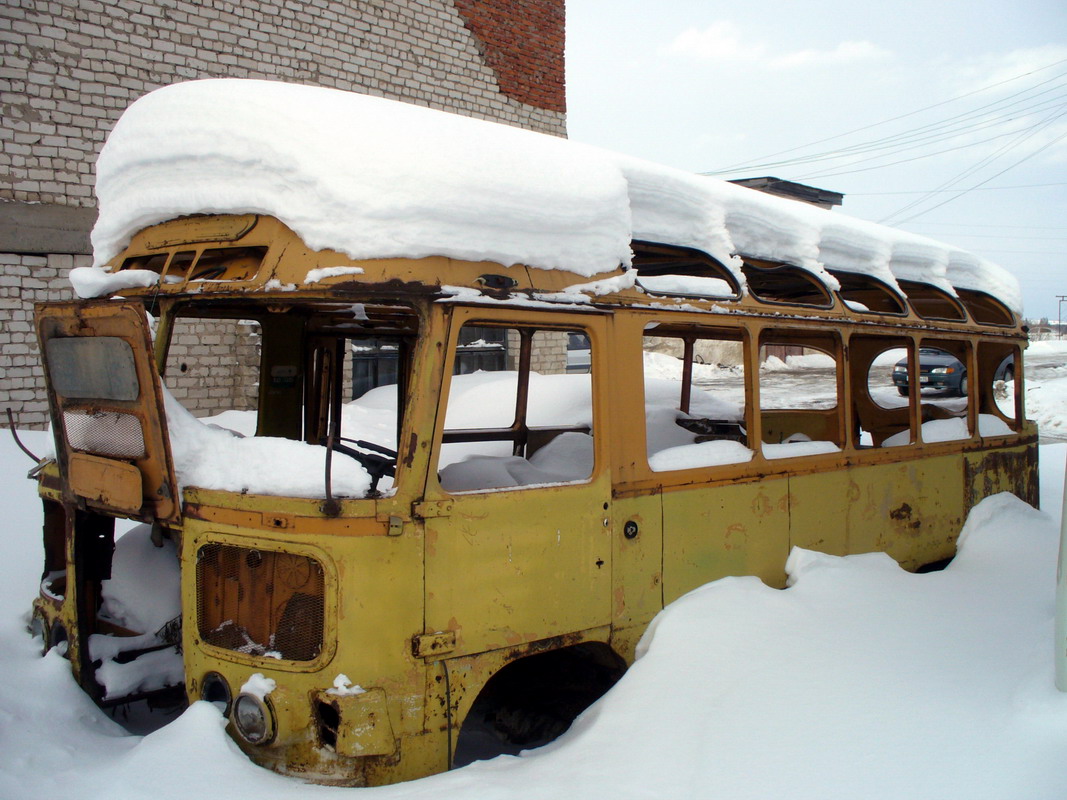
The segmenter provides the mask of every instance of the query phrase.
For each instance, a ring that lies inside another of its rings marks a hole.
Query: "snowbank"
[[[824,268],[867,273],[893,286],[898,278],[931,282],[954,294],[953,286],[989,292],[1017,311],[1022,307],[1017,280],[1003,269],[949,245],[709,178],[516,128],[339,90],[228,78],[170,85],[142,97],[127,109],[109,137],[96,165],[100,215],[92,235],[97,266],[108,262],[143,228],[182,215],[198,213],[265,213],[281,218],[312,248],[332,248],[358,258],[442,256],[568,270],[587,277],[629,264],[631,238],[696,247],[719,259],[744,283],[736,253],[793,263],[812,272],[833,289],[838,283]]]
[[[41,565],[40,510],[32,482],[21,479],[30,463],[6,436],[0,439],[0,500],[10,529],[0,548],[0,797],[75,797],[87,800],[177,800],[195,796],[264,800],[379,798],[482,800],[577,796],[618,800],[787,797],[791,800],[941,798],[1058,800],[1067,781],[1067,697],[1053,689],[1052,626],[1057,520],[1002,494],[979,504],[966,524],[960,556],[943,573],[907,574],[882,554],[836,558],[796,550],[789,562],[793,585],[785,591],[771,590],[753,578],[732,578],[709,584],[683,597],[660,615],[642,642],[642,656],[618,685],[555,744],[519,757],[502,757],[414,783],[368,790],[309,786],[252,765],[225,733],[220,713],[207,703],[196,703],[174,722],[145,737],[128,734],[73,685],[68,664],[56,652],[42,659],[24,627]],[[1042,505],[1058,513],[1067,444],[1042,447]],[[31,448],[42,449],[45,433],[23,433]]]

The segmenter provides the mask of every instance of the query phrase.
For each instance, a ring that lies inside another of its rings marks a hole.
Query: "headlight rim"
[[[230,718],[236,731],[245,742],[257,746],[266,746],[273,742],[277,733],[276,719],[272,705],[268,699],[249,692],[241,692],[232,700]],[[262,717],[264,731],[261,737],[253,738],[241,723],[240,707],[247,703],[252,703]]]
[[[208,671],[202,677],[200,683],[200,700],[211,703],[217,707],[218,699],[212,699],[207,696],[212,687],[220,687],[225,697],[225,708],[221,709],[223,718],[230,718],[234,705],[235,698],[230,684],[222,674],[216,671]]]

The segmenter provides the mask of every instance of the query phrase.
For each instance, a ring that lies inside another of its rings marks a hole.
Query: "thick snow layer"
[[[68,662],[54,652],[43,658],[24,628],[41,567],[40,510],[33,483],[22,478],[30,463],[6,436],[0,442],[0,499],[9,528],[0,550],[0,798],[71,797],[87,800],[180,800],[200,796],[242,800],[281,800],[375,798],[482,800],[577,796],[618,800],[785,797],[794,800],[858,797],[873,800],[965,798],[969,800],[1059,800],[1067,783],[1067,696],[1053,689],[1052,624],[1058,518],[1067,444],[1042,447],[1043,514],[1004,494],[981,503],[967,522],[960,554],[945,572],[922,575],[905,573],[883,555],[832,557],[796,550],[790,561],[792,587],[772,591],[754,578],[731,578],[703,586],[679,600],[661,614],[641,644],[642,656],[618,685],[553,745],[517,757],[505,756],[418,782],[370,790],[310,786],[252,765],[225,733],[223,717],[209,703],[195,703],[178,719],[148,736],[130,735],[74,686]],[[43,450],[45,433],[23,433],[31,449]],[[338,673],[324,677],[324,690]]]
[[[833,289],[838,283],[824,267],[870,274],[894,286],[896,277],[986,291],[1020,310],[1018,282],[1005,270],[949,245],[709,178],[547,136],[405,104],[336,90],[259,81],[226,79],[181,83],[151,92],[129,107],[110,135],[96,166],[100,216],[93,232],[96,265],[107,263],[143,228],[182,215],[198,213],[266,213],[282,219],[312,248],[334,248],[354,258],[443,256],[568,270],[587,277],[629,264],[631,238],[696,247],[718,258],[744,283],[736,253],[793,263],[811,271]]]
[[[275,437],[244,437],[232,430],[202,422],[189,413],[164,387],[164,398],[174,466],[179,484],[227,491],[299,497],[323,497],[325,493],[325,473],[326,447]],[[337,457],[332,460],[332,493],[339,497],[363,497],[370,485],[370,478],[366,470],[353,459]]]
[[[568,268],[586,276],[615,269],[628,258],[629,218],[625,180],[609,160],[564,140],[383,99],[328,89],[262,81],[208,80],[172,85],[143,96],[124,113],[100,155],[97,167],[97,193],[103,213],[92,234],[97,264],[107,262],[139,229],[184,214],[238,211],[272,214],[286,222],[313,248],[335,248],[355,258],[443,255],[459,258]]]
[[[90,267],[75,267],[70,270],[68,276],[77,298],[91,298],[132,288],[146,288],[158,284],[160,274],[149,270],[125,270],[120,273],[111,273],[98,266]]]
[[[151,540],[151,526],[139,524],[117,540],[113,560],[112,578],[102,582],[102,614],[123,627],[141,633],[152,634],[181,614],[178,556],[174,542],[164,538],[158,548]],[[149,595],[143,591],[144,585],[153,587]]]

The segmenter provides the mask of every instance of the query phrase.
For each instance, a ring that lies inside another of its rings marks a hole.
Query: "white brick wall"
[[[148,91],[176,81],[206,77],[265,78],[361,91],[564,136],[565,115],[518,103],[500,92],[494,71],[485,65],[476,41],[449,0],[214,0],[210,3],[185,0],[6,0],[0,8],[0,200],[92,207],[95,157],[123,108]],[[32,302],[71,297],[64,275],[71,265],[91,262],[86,255],[0,255],[0,409],[9,406],[19,411],[21,425],[42,426],[47,419],[30,317]],[[218,410],[216,399],[185,397],[201,414]],[[189,369],[208,353],[202,342],[185,354]]]
[[[72,266],[89,266],[92,257],[65,255],[32,256],[0,254],[0,373],[3,377],[3,385],[0,391],[0,410],[11,408],[20,427],[43,428],[48,424],[48,410],[43,391],[43,371],[38,354],[32,316],[34,303],[48,300],[73,298],[66,276]],[[3,413],[3,427],[7,426],[6,413]]]

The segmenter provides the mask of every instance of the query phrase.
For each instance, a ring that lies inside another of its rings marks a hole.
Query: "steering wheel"
[[[397,452],[371,442],[341,438],[333,442],[333,450],[354,459],[366,469],[371,478],[370,492],[375,492],[379,481],[384,476],[395,477],[396,465],[398,456]],[[327,446],[329,440],[323,439],[320,444]],[[345,442],[355,445],[355,447],[348,446]]]

